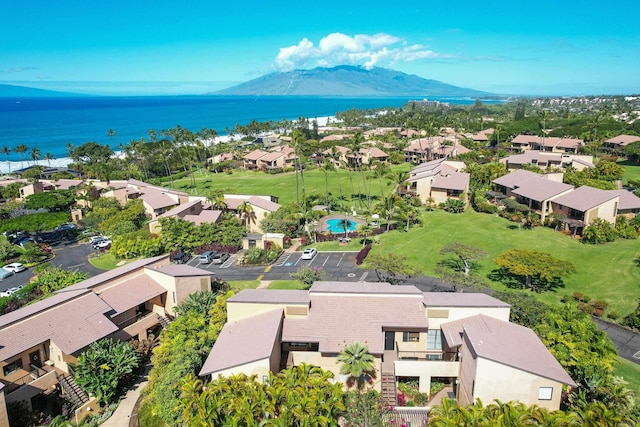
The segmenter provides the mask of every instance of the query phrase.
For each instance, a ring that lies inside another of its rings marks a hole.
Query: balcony
[[[28,400],[35,395],[52,390],[57,383],[56,371],[52,367],[47,370],[31,365],[31,371],[6,385],[6,399],[7,403],[23,400]]]

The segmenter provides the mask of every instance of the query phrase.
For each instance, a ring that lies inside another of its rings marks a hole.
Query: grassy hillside
[[[640,247],[637,240],[621,240],[605,245],[585,245],[551,229],[540,227],[533,230],[513,228],[515,224],[499,217],[470,211],[456,215],[437,210],[423,214],[424,226],[407,232],[397,231],[381,235],[381,244],[374,247],[374,251],[406,254],[411,262],[417,265],[425,274],[433,275],[436,264],[443,258],[438,252],[449,243],[459,242],[484,249],[488,254],[479,266],[479,273],[485,276],[497,267],[493,261],[498,255],[512,248],[521,248],[550,253],[557,258],[571,261],[578,271],[565,280],[566,287],[536,295],[542,300],[551,303],[557,303],[560,297],[578,291],[593,298],[605,300],[623,315],[631,311],[636,306],[637,286],[640,281],[640,268],[633,262],[640,254]],[[503,289],[502,284],[495,284],[495,289]]]

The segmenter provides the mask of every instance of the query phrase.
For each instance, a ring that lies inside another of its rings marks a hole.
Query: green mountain
[[[371,69],[355,66],[338,66],[331,68],[317,68],[309,70],[296,70],[289,72],[279,72],[268,74],[250,81],[216,92],[217,95],[325,96],[367,97],[372,96],[409,96],[416,97],[439,96],[462,97],[481,97],[493,95],[491,93],[451,85],[435,80],[427,79],[384,68],[375,67]]]
[[[73,96],[87,96],[73,93],[62,92],[29,87],[16,85],[12,85],[0,84],[0,97],[50,97]]]

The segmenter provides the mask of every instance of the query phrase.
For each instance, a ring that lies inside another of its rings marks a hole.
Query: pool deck
[[[323,217],[318,220],[318,224],[316,227],[316,231],[322,233],[329,232],[327,223],[326,222],[327,220],[336,219],[346,219],[354,222],[358,225],[366,224],[366,220],[348,215],[340,214],[334,214]],[[347,231],[348,233],[355,232],[355,230],[351,231]],[[337,233],[332,234],[343,234],[342,230],[341,232]]]

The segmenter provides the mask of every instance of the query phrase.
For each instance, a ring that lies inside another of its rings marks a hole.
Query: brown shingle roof
[[[268,358],[271,354],[275,344],[279,343],[279,335],[283,314],[283,309],[277,309],[272,311],[234,322],[225,324],[217,339],[202,368],[199,375],[204,376],[237,366]]]
[[[179,204],[179,202],[166,194],[160,191],[154,190],[146,190],[140,197],[143,201],[149,205],[153,209],[160,209],[172,206]]]
[[[215,223],[219,221],[223,212],[219,210],[203,210],[197,215],[186,215],[182,218],[186,221],[192,222],[197,225],[200,225],[204,223]]]
[[[262,209],[266,210],[270,212],[275,212],[280,208],[280,204],[255,196],[253,196],[248,199],[249,203]]]
[[[640,136],[628,135],[619,135],[617,136],[609,139],[603,142],[607,143],[621,146],[625,146],[637,141],[640,141]]]
[[[158,218],[166,218],[176,216],[178,216],[192,207],[202,203],[202,200],[194,200],[189,202],[181,204],[170,210],[158,216]]]
[[[480,314],[471,317],[448,323],[442,325],[443,331],[447,330],[445,337],[453,342],[460,342],[452,337],[456,333],[464,333],[472,351],[478,357],[486,359],[568,385],[576,387],[576,384],[531,329],[512,323],[499,320],[485,315]]]
[[[493,183],[512,189],[519,187],[533,182],[536,183],[542,178],[542,175],[524,170],[520,169],[498,178],[492,181]]]
[[[262,157],[268,154],[267,152],[262,150],[257,149],[252,151],[244,156],[243,157],[244,160],[247,160],[256,161]]]

